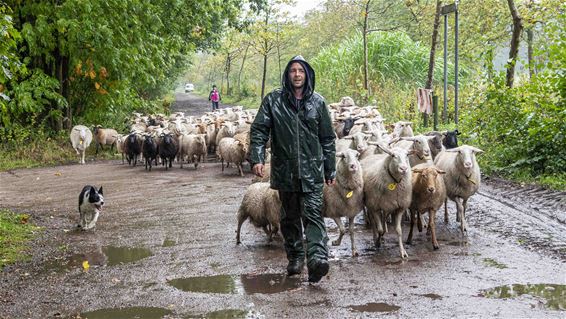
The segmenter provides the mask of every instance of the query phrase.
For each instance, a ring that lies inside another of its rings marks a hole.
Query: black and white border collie
[[[95,226],[104,202],[102,185],[98,190],[93,186],[87,184],[82,190],[79,196],[79,210],[80,216],[79,223],[77,227],[83,230],[88,230],[94,228]]]

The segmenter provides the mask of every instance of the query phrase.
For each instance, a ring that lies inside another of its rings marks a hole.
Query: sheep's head
[[[454,152],[458,153],[457,158],[457,163],[462,166],[465,170],[469,170],[473,169],[475,164],[477,164],[475,157],[475,154],[480,154],[484,152],[480,149],[472,146],[465,145],[456,148],[445,150],[448,152]]]
[[[437,190],[436,188],[438,175],[447,173],[446,172],[437,168],[433,166],[422,167],[421,165],[417,165],[416,167],[412,169],[412,175],[413,183],[414,187],[424,190],[433,195]]]
[[[361,167],[358,158],[360,153],[354,150],[349,149],[342,152],[337,152],[335,157],[339,158],[339,160],[337,166],[342,167],[342,169],[345,169],[352,173],[354,173],[358,171]]]
[[[412,141],[413,142],[412,149],[414,150],[414,154],[420,159],[422,160],[424,159],[431,160],[430,155],[431,153],[428,141],[429,139],[433,139],[435,137],[416,136],[414,137],[401,137],[402,140]]]

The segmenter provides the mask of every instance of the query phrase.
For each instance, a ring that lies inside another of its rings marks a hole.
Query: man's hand
[[[334,185],[336,184],[336,180],[334,179],[329,179],[331,180],[327,180],[325,181],[327,185],[332,186],[330,185]]]
[[[264,164],[258,163],[259,164],[255,164],[252,169],[254,174],[262,178],[264,177]]]

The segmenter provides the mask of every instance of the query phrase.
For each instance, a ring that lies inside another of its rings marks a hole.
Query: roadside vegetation
[[[27,214],[17,214],[8,210],[0,209],[0,270],[4,268],[7,264],[16,262],[17,261],[25,260],[30,257],[26,252],[28,248],[28,243],[40,233],[41,228],[33,225],[30,221],[30,216]]]

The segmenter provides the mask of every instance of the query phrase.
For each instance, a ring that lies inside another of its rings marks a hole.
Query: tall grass
[[[368,56],[370,96],[366,96],[363,87],[363,40],[361,32],[334,46],[322,49],[312,62],[313,66],[317,72],[317,91],[321,92],[329,102],[337,101],[344,95],[352,96],[360,105],[364,99],[370,104],[376,104],[385,116],[397,119],[401,118],[410,119],[416,117],[416,88],[424,87],[427,77],[430,47],[414,41],[403,32],[376,32],[368,34]],[[436,59],[434,77],[435,83],[441,83],[443,72],[443,59]],[[453,68],[449,65],[449,78],[453,78]]]

